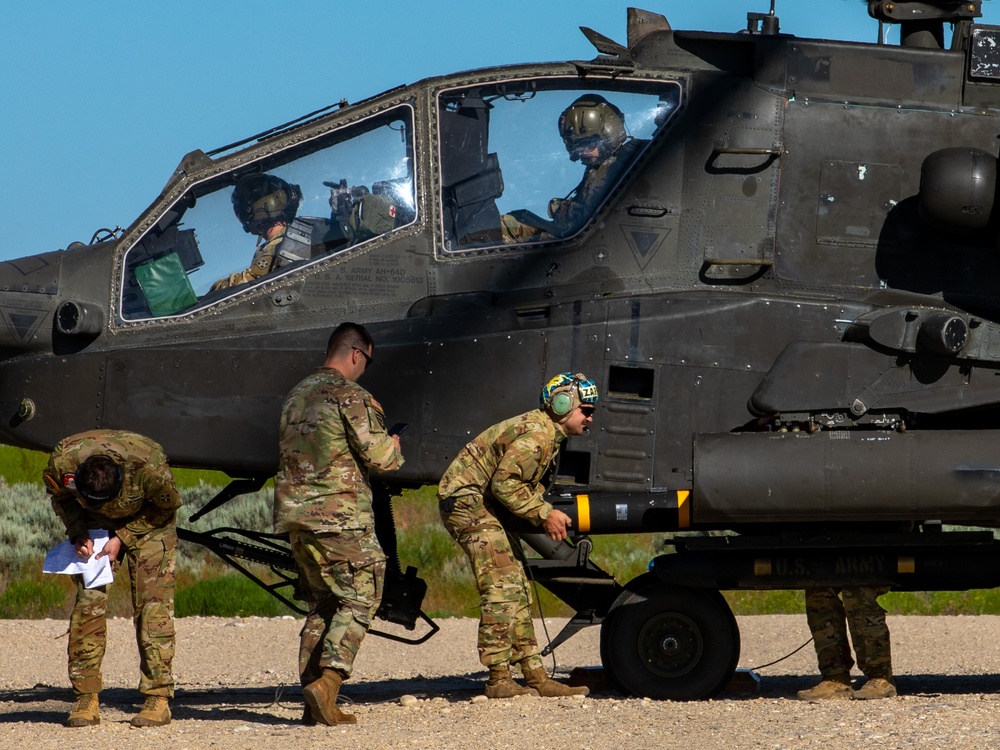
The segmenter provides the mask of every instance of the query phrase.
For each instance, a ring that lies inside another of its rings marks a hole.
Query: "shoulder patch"
[[[61,484],[65,488],[72,489],[76,490],[75,479],[75,473],[67,473],[62,476]]]
[[[369,402],[372,407],[380,414],[384,415],[384,411],[379,402],[373,397],[369,395]]]

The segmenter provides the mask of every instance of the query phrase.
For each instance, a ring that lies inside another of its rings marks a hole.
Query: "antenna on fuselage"
[[[775,15],[775,0],[771,0],[770,8],[770,12],[766,14],[762,13],[747,12],[747,31],[752,34],[769,35],[775,35],[779,34],[780,26],[779,18]]]

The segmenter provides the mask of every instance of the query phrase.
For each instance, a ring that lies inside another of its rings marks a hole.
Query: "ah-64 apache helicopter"
[[[276,425],[283,396],[316,365],[330,329],[346,318],[365,323],[377,339],[377,364],[364,379],[394,420],[407,422],[404,469],[386,478],[386,491],[435,482],[459,449],[485,426],[532,407],[541,383],[558,371],[584,371],[599,384],[600,402],[592,432],[567,440],[552,481],[552,499],[575,519],[571,543],[554,544],[532,529],[520,536],[541,555],[527,561],[533,576],[578,612],[553,645],[587,625],[601,623],[601,660],[614,683],[631,693],[680,700],[713,695],[730,679],[739,657],[739,631],[720,590],[879,583],[906,591],[1000,586],[1000,551],[990,529],[1000,522],[1000,293],[1000,211],[995,207],[1000,106],[1000,27],[976,25],[981,2],[870,2],[870,15],[902,29],[900,46],[803,39],[781,33],[775,13],[748,13],[748,31],[735,34],[674,31],[662,15],[630,9],[626,46],[584,28],[599,54],[593,60],[487,69],[423,80],[212,152],[188,153],[153,204],[118,238],[0,264],[0,394],[3,440],[44,451],[67,434],[101,426],[137,429],[160,441],[176,466],[213,468],[240,478],[208,506],[263,482],[277,467]],[[737,534],[673,538],[674,554],[656,556],[648,573],[621,586],[589,558],[591,534],[722,529]],[[238,565],[243,558],[265,563],[294,581],[281,541],[229,532],[192,537]],[[275,214],[288,219],[288,240],[267,274],[240,278],[253,253],[254,220]],[[419,607],[419,579],[398,572],[397,620],[412,625]],[[586,182],[583,145],[615,158],[599,180]],[[942,48],[944,23],[954,24],[951,49]],[[983,531],[948,531],[955,522]]]

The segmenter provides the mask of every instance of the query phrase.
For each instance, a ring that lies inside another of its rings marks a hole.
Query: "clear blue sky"
[[[98,227],[128,226],[153,200],[184,154],[197,147],[209,151],[345,98],[353,101],[433,75],[499,64],[592,58],[596,53],[577,28],[586,25],[624,44],[626,40],[626,8],[631,5],[664,14],[675,29],[736,31],[746,27],[746,11],[768,12],[771,0],[576,0],[567,3],[548,0],[384,0],[370,3],[339,0],[173,0],[169,2],[38,0],[7,0],[3,8],[4,39],[0,49],[0,161],[8,173],[0,183],[0,211],[7,237],[0,251],[3,260],[65,247],[75,240],[88,241]],[[776,0],[782,32],[805,36],[875,42],[878,27],[861,0]],[[983,23],[1000,24],[1000,1],[985,2]]]

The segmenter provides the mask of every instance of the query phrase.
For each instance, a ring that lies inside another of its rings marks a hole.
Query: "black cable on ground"
[[[779,663],[792,656],[815,640],[812,637],[791,652],[780,658],[771,662],[761,665],[748,668],[752,671],[756,671]]]

